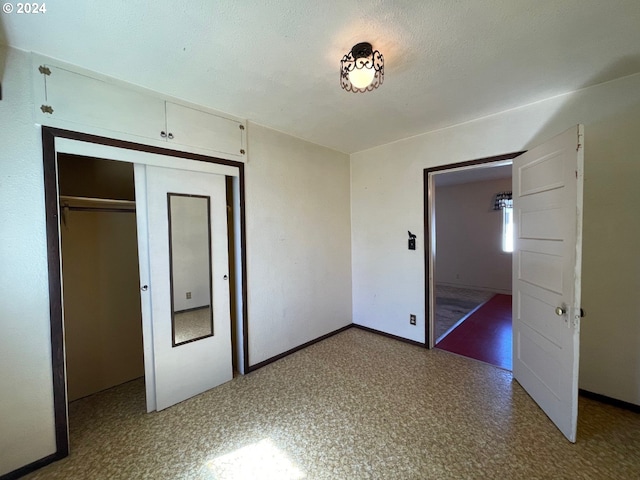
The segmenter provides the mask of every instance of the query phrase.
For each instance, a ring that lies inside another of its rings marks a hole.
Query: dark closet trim
[[[430,256],[431,244],[431,234],[428,220],[429,198],[431,194],[428,181],[429,174],[439,171],[498,162],[506,160],[510,160],[526,152],[519,151],[505,154],[456,163],[443,165],[424,169],[423,174],[423,214],[424,236],[425,286],[425,345],[428,349],[430,344],[429,325],[430,294],[429,289],[429,274],[431,267],[431,260]]]
[[[61,257],[59,240],[58,193],[55,142],[56,134],[43,127],[42,132],[46,224],[50,311],[50,321],[52,356],[53,388],[54,403],[55,433],[57,450],[52,461],[66,457],[69,452],[69,446],[67,424],[67,409],[64,360],[64,342],[62,312]]]
[[[61,258],[59,240],[58,195],[55,142],[56,138],[62,138],[144,152],[236,167],[239,171],[240,223],[241,237],[242,305],[243,317],[243,348],[245,370],[249,371],[247,284],[245,191],[244,163],[197,154],[102,137],[84,133],[43,126],[42,133],[46,224],[51,336],[56,452],[51,455],[23,467],[1,478],[15,478],[42,467],[67,456],[69,452],[69,442],[67,428],[67,406],[65,380],[61,278]]]

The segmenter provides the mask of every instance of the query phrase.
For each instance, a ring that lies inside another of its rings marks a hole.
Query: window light
[[[502,247],[503,251],[509,253],[513,252],[514,246],[514,236],[513,213],[513,207],[505,207],[502,209],[503,215],[503,224],[502,243]]]

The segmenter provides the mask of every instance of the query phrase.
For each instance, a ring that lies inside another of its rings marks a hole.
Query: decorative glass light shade
[[[378,88],[383,83],[384,73],[384,60],[382,55],[378,50],[374,51],[370,43],[364,42],[355,45],[349,53],[345,55],[341,61],[340,81],[341,87],[347,91],[355,93],[361,93]]]

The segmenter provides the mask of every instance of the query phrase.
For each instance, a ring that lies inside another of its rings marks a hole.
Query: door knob
[[[555,310],[556,315],[560,316],[564,316],[562,315],[566,314],[566,307],[564,306],[560,307],[557,307]]]
[[[143,285],[141,288],[142,291],[147,291],[148,289],[148,285]]]
[[[223,277],[224,280],[227,280],[228,278],[227,274],[226,276],[225,274]]]

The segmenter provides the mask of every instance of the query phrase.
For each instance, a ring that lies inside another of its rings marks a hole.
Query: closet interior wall
[[[79,197],[135,201],[133,164],[64,154],[58,154],[59,193],[61,200],[61,237],[64,317],[68,400],[72,401],[144,375],[144,365],[135,208],[112,207],[114,202],[70,201],[62,197]]]

